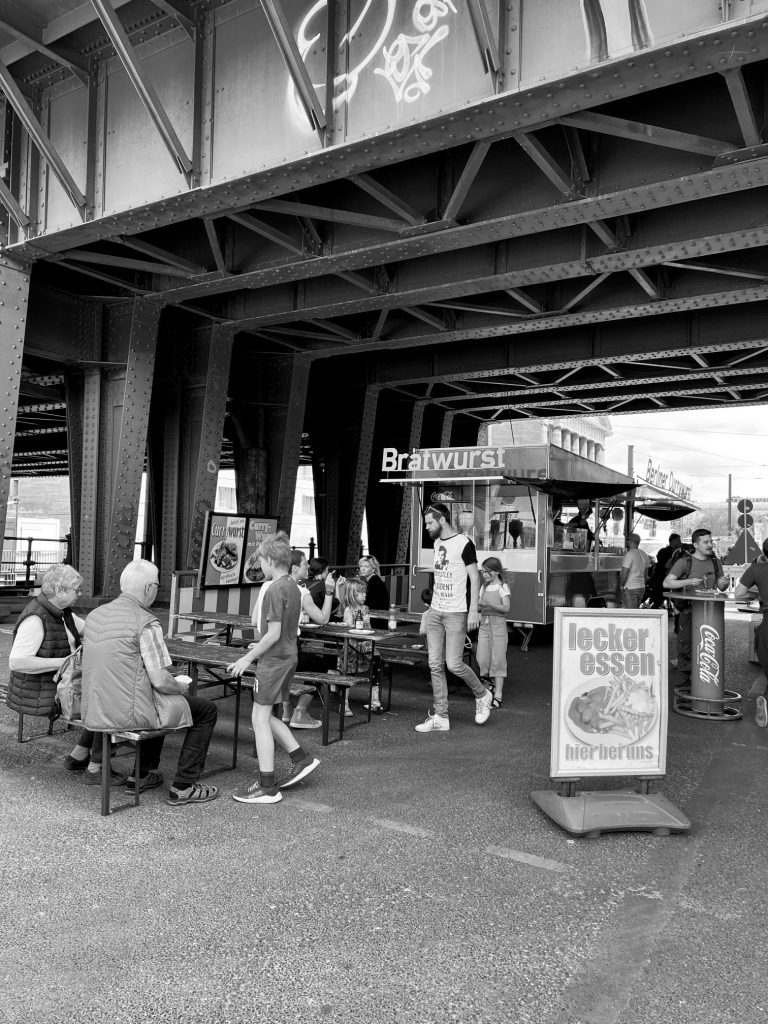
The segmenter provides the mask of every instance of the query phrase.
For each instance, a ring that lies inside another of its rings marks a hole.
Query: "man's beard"
[[[426,526],[427,533],[428,533],[431,539],[435,540],[440,536],[441,532],[441,527],[436,524],[431,526]]]

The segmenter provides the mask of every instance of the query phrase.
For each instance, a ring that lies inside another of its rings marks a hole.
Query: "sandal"
[[[370,704],[364,704],[363,706],[366,711],[370,710],[371,713],[379,715],[384,713],[384,707],[379,703],[374,703]]]
[[[218,787],[206,785],[194,784],[187,789],[179,791],[172,787],[169,791],[166,803],[173,805],[180,805],[184,804],[209,802],[217,798],[219,792]]]
[[[492,709],[497,709],[502,706],[503,700],[498,698],[494,696],[492,700],[491,705]]]

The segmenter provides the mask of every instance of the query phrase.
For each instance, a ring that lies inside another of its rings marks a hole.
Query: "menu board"
[[[665,774],[667,731],[667,636],[667,610],[641,610],[555,608],[554,632],[551,768],[551,778],[569,778],[621,776],[659,776]]]
[[[202,564],[200,570],[200,585],[204,588],[249,585],[262,582],[263,578],[255,554],[257,546],[267,534],[275,532],[277,525],[277,519],[234,515],[230,513],[209,512],[206,517]]]

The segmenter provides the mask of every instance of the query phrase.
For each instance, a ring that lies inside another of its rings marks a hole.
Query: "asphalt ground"
[[[571,838],[533,805],[530,792],[548,787],[552,647],[538,639],[524,655],[511,640],[505,704],[478,728],[468,690],[451,697],[451,732],[424,736],[413,731],[431,701],[424,669],[396,673],[392,712],[365,724],[360,698],[344,740],[322,749],[317,732],[302,732],[301,741],[323,764],[275,806],[237,805],[229,794],[253,776],[247,708],[241,716],[241,766],[206,779],[222,787],[220,799],[207,805],[173,808],[164,804],[165,788],[144,793],[140,806],[100,818],[98,792],[61,767],[73,733],[15,743],[16,715],[0,709],[0,764],[2,771],[0,890],[0,1021],[69,1024],[141,1022],[331,1022],[599,1024],[765,1024],[768,1010],[763,970],[767,900],[765,773],[768,731],[754,725],[754,698],[746,698],[741,722],[703,722],[670,714],[667,775],[659,790],[693,822],[688,834],[608,833],[592,840]],[[727,686],[748,693],[758,672],[747,660],[749,619],[733,613],[727,623]],[[231,750],[234,700],[223,700],[207,770],[224,764]],[[167,738],[161,768],[171,777],[181,741]],[[627,779],[589,782],[591,789],[627,786]],[[6,665],[11,635],[2,630],[0,652]],[[41,720],[27,720],[27,732],[44,732]],[[287,769],[287,757],[278,754],[277,774]]]

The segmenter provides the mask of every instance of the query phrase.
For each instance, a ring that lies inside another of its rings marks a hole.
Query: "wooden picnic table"
[[[192,622],[193,626],[192,634],[196,642],[198,635],[198,626],[207,622],[224,628],[217,630],[217,634],[224,634],[226,643],[231,646],[232,634],[235,629],[254,629],[250,616],[232,613],[200,611],[191,611],[184,613],[174,613],[170,616],[171,620],[184,620]]]

